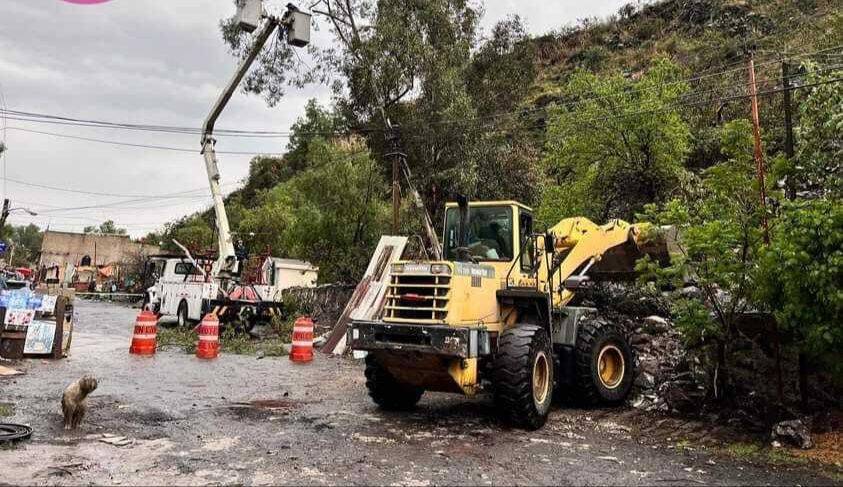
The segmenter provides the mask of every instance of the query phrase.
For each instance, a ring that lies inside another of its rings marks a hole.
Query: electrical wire
[[[194,153],[199,153],[199,149],[194,149],[154,145],[133,143],[86,137],[28,129],[20,127],[8,127],[7,130],[11,130],[56,137],[98,143],[119,146],[180,152]],[[282,153],[243,151],[214,151],[218,154],[237,155],[249,155],[256,156],[260,155],[267,156],[282,156]]]
[[[57,191],[80,194],[99,196],[140,198],[145,197],[153,198],[176,199],[185,197],[186,193],[191,193],[199,191],[205,191],[209,188],[207,186],[191,189],[176,193],[158,194],[119,193],[99,192],[58,187],[11,178],[2,178],[6,181],[26,186]],[[225,183],[222,187],[240,184],[238,183]]]

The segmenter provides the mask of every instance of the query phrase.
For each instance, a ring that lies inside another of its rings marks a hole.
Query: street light
[[[26,213],[30,215],[31,216],[38,216],[38,213],[33,211],[30,209],[23,207],[15,207],[17,208],[12,208],[7,211],[10,213],[16,211],[21,211]]]

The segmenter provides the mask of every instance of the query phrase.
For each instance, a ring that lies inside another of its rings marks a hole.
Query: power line
[[[208,187],[200,187],[175,193],[159,194],[118,193],[100,192],[66,188],[25,181],[12,178],[2,178],[2,180],[26,186],[71,193],[99,196],[140,198],[144,197],[168,199],[170,198],[175,199],[189,197],[184,194],[208,190]],[[240,183],[228,183],[224,186],[236,185]]]
[[[86,137],[28,129],[20,127],[8,127],[7,130],[12,130],[30,133],[91,142],[111,145],[150,149],[192,153],[199,153],[199,149],[192,149],[166,146],[132,143]],[[260,155],[269,156],[282,156],[282,153],[243,151],[216,151],[217,154],[240,155],[247,155],[256,156]]]

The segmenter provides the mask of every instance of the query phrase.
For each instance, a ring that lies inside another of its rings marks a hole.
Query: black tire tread
[[[577,396],[577,401],[585,406],[614,405],[620,404],[623,400],[609,400],[603,397],[594,381],[592,366],[592,351],[595,344],[601,337],[611,334],[617,335],[624,340],[631,355],[631,359],[627,364],[627,373],[634,377],[634,353],[623,330],[599,315],[584,317],[580,323],[575,346],[575,365]]]
[[[510,423],[529,429],[537,429],[545,423],[547,416],[539,413],[534,406],[532,387],[532,372],[531,353],[535,342],[542,339],[537,336],[544,335],[544,345],[548,355],[548,360],[552,361],[552,355],[549,348],[549,341],[543,328],[535,325],[519,325],[502,333],[499,338],[494,370],[494,389],[495,401],[504,417]]]

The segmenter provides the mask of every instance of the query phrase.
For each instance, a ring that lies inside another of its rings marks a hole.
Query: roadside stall
[[[62,358],[67,355],[71,343],[73,328],[73,319],[72,290],[57,288],[40,288],[34,291],[27,286],[14,289],[7,288],[0,290],[0,356],[9,359],[18,359],[26,357]]]

